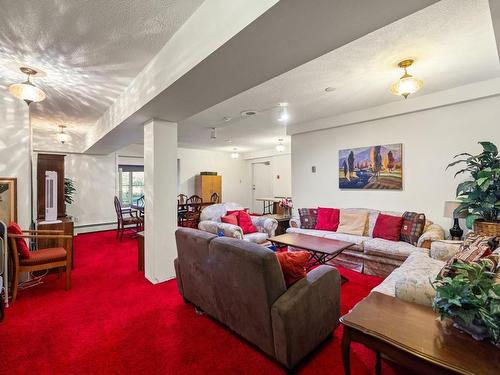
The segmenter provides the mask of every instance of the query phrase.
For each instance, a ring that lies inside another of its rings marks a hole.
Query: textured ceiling
[[[47,0],[41,1],[19,0],[0,0],[0,96],[9,95],[5,90],[9,84],[25,80],[24,76],[17,70],[20,65],[26,64],[42,70],[47,74],[34,80],[47,94],[47,99],[40,105],[33,105],[33,125],[40,134],[57,131],[57,124],[66,123],[75,143],[80,140],[88,124],[93,124],[198,7],[203,0],[148,0],[134,1],[112,0]]]
[[[403,74],[396,66],[398,61],[408,57],[416,59],[409,71],[424,81],[424,88],[413,97],[499,76],[500,70],[495,39],[487,0],[444,0],[378,30],[344,46],[210,108],[182,122],[179,128],[179,142],[184,146],[209,148],[230,151],[234,146],[245,152],[273,147],[285,133],[284,125],[277,121],[280,102],[288,102],[291,116],[290,124],[350,112],[404,99],[392,95],[389,91],[389,85]],[[247,109],[258,110],[261,114],[248,118],[239,117],[239,113]],[[218,127],[218,140],[210,140],[208,127]],[[337,88],[332,92],[323,91],[328,86]],[[228,122],[221,121],[226,116],[234,118]]]

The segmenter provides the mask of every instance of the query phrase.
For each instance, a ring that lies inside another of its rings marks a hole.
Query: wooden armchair
[[[187,211],[184,216],[184,226],[192,227],[193,228],[197,228],[199,222],[201,211],[202,198],[197,195],[193,195],[186,200]]]
[[[62,268],[64,268],[66,273],[66,291],[71,288],[72,241],[73,235],[64,235],[62,230],[25,230],[20,234],[8,234],[10,254],[10,258],[13,265],[12,286],[12,302],[16,301],[19,279],[19,273],[53,269],[58,269],[58,277],[60,277]],[[42,239],[55,239],[64,241],[64,247],[40,249],[30,252],[30,258],[26,259],[20,258],[18,251],[17,239],[28,239],[36,241]]]
[[[116,236],[121,242],[122,240],[124,231],[128,229],[134,230],[136,233],[140,231],[143,226],[143,219],[138,216],[136,211],[135,211],[130,208],[123,208],[118,198],[115,195],[114,200],[114,204],[117,217],[117,229]]]

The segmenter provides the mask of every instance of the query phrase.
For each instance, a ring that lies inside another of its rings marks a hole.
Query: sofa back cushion
[[[203,221],[208,221],[206,220],[221,222],[221,217],[226,215],[227,212],[233,210],[242,210],[243,208],[241,204],[229,202],[224,203],[216,204],[205,207],[202,211],[200,215],[200,220]]]
[[[365,232],[367,223],[368,212],[364,211],[356,211],[340,209],[340,219],[338,228],[337,232],[354,235],[363,236]]]
[[[399,241],[401,232],[401,228],[404,217],[398,216],[387,215],[380,213],[377,218],[377,220],[373,232],[373,238],[380,238],[392,241]]]
[[[286,290],[284,277],[275,253],[265,247],[245,241],[224,237],[214,239],[210,244],[211,278],[215,293],[210,297],[216,300],[220,321],[239,334],[262,349],[267,353],[274,356],[274,343],[270,310],[273,304]]]
[[[340,210],[335,208],[326,208],[318,207],[317,214],[317,219],[316,224],[314,229],[320,230],[335,231],[337,230],[339,223]]]
[[[216,316],[216,306],[213,297],[213,289],[210,280],[210,276],[211,272],[209,256],[209,243],[218,236],[207,232],[189,228],[178,228],[175,234],[177,247],[179,271],[182,284],[184,297],[194,304],[198,306],[211,315]]]
[[[317,208],[300,208],[298,210],[300,218],[301,226],[302,229],[315,229],[316,224],[317,220],[318,211]]]
[[[425,215],[421,213],[411,212],[406,211],[402,216],[403,222],[401,227],[400,240],[416,246],[417,246],[418,240],[423,233],[426,221]]]

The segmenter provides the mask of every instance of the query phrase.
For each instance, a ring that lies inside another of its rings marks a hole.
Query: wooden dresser
[[[217,193],[220,198],[220,202],[222,202],[222,176],[206,175],[196,175],[195,178],[195,194],[201,197],[204,202],[210,202],[212,193]]]

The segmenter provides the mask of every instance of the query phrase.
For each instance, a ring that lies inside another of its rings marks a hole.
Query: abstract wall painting
[[[4,222],[7,226],[11,221],[17,221],[17,178],[4,178],[0,177],[0,220]]]
[[[339,189],[379,189],[402,190],[403,165],[402,154],[402,144],[390,144],[339,150]]]

